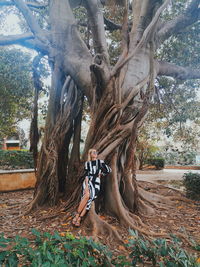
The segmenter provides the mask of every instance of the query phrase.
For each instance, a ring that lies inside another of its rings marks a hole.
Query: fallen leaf
[[[118,248],[120,250],[126,251],[125,247],[121,245],[119,245]]]

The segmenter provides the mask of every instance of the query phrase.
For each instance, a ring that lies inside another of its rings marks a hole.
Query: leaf
[[[64,237],[66,235],[64,234],[66,233],[62,232],[61,231],[60,236]]]
[[[47,253],[46,252],[48,260],[51,260],[49,261],[54,262],[54,260],[50,252],[48,250]]]
[[[44,262],[46,263],[42,263],[42,267],[50,267],[51,266],[50,262]]]
[[[34,233],[32,234],[38,237],[42,237],[41,236],[40,232],[33,228],[32,230],[31,228],[31,232]]]
[[[127,251],[125,247],[121,245],[120,246],[119,244],[118,249],[123,251]]]

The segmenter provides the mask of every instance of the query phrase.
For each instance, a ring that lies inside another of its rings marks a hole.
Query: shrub
[[[0,168],[3,169],[19,169],[34,168],[34,164],[33,157],[32,153],[27,151],[12,151],[0,150]]]
[[[141,263],[145,266],[151,264],[151,266],[186,267],[197,267],[199,260],[188,254],[182,249],[180,247],[180,241],[174,238],[173,242],[169,243],[164,239],[157,239],[150,241],[146,240],[138,235],[137,231],[130,230],[131,236],[128,245],[130,252],[130,258],[132,262],[122,255],[115,257],[113,257],[111,252],[107,250],[107,247],[99,243],[94,242],[92,239],[87,239],[84,237],[75,238],[71,233],[64,233],[60,234],[56,231],[54,234],[46,233],[41,233],[34,229],[32,229],[32,233],[36,238],[30,240],[17,236],[12,239],[0,235],[0,266],[12,266],[10,267],[24,266],[39,267],[37,266],[48,267],[65,267],[69,266],[73,267],[106,266],[114,266],[118,267],[131,266],[139,266],[136,264]]]
[[[163,169],[165,165],[165,160],[163,158],[159,157],[155,158],[151,158],[147,159],[146,163],[150,165],[152,165],[156,167],[156,169]]]
[[[200,174],[198,173],[193,173],[189,172],[191,173],[185,173],[183,176],[183,183],[186,189],[186,196],[192,199],[196,200],[200,200]]]
[[[164,239],[155,239],[151,241],[146,240],[138,235],[137,231],[129,230],[132,237],[129,242],[128,246],[131,250],[130,256],[132,260],[132,266],[137,266],[137,264],[142,263],[144,267],[146,262],[152,266],[156,266],[183,267],[195,267],[199,266],[198,264],[198,260],[193,257],[180,247],[181,243],[176,237],[169,243]]]
[[[111,253],[107,251],[106,247],[101,244],[95,242],[91,239],[86,239],[84,236],[79,239],[75,238],[71,233],[67,233],[62,236],[57,232],[52,235],[48,233],[41,234],[41,233],[34,229],[32,231],[35,237],[34,241],[30,241],[26,238],[23,238],[18,236],[13,239],[5,238],[2,234],[0,237],[0,245],[3,249],[0,252],[0,266],[10,266],[14,267],[21,266],[30,266],[35,267],[39,266],[48,267],[55,267],[81,266],[85,267],[90,266],[110,266],[110,261]]]

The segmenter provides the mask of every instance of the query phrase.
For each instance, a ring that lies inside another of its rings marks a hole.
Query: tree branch
[[[18,8],[22,13],[33,34],[42,35],[42,30],[39,25],[36,19],[33,15],[32,13],[26,4],[21,0],[13,0],[13,1]]]
[[[159,76],[169,76],[174,77],[174,78],[183,80],[190,79],[200,79],[200,70],[198,69],[193,69],[189,67],[184,67],[178,66],[174,64],[166,62],[163,62],[159,61],[161,62],[156,62],[157,66],[157,72]]]
[[[168,22],[163,22],[163,25],[160,25],[160,29],[158,33],[158,39],[160,43],[169,38],[171,35],[179,33],[185,29],[187,27],[199,20],[200,16],[199,0],[193,0],[183,13],[178,16],[174,19]]]
[[[43,9],[41,8],[45,8],[49,5],[40,4],[33,2],[25,2],[25,4],[29,7]],[[15,5],[14,2],[10,1],[0,1],[0,6],[13,6]]]
[[[8,45],[12,45],[16,44],[32,49],[37,50],[37,51],[42,53],[43,54],[47,54],[48,52],[48,47],[46,46],[39,40],[30,32],[30,33],[19,34],[17,35],[12,35],[8,36],[0,35],[0,46]]]
[[[92,31],[94,47],[96,53],[104,55],[105,59],[105,63],[106,61],[109,65],[109,58],[107,46],[106,42],[104,24],[104,20],[103,15],[99,7],[99,5],[98,0],[86,0],[84,4],[88,12],[89,21],[91,30]]]
[[[34,35],[31,33],[26,33],[24,34],[12,35],[8,36],[0,35],[0,45],[7,45],[14,44],[18,44],[23,41],[27,40],[34,39]]]

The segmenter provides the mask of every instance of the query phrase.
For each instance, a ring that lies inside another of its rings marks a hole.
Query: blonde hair
[[[88,161],[89,161],[93,160],[91,158],[91,152],[96,151],[97,153],[97,150],[92,148],[93,149],[89,149],[88,154]]]

